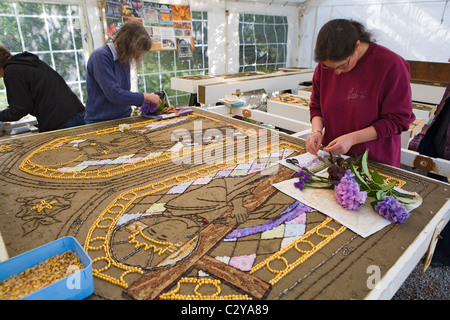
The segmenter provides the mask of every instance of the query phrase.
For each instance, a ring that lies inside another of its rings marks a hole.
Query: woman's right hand
[[[318,156],[318,152],[320,148],[322,141],[322,133],[318,132],[313,132],[306,140],[306,148],[308,152],[316,156]]]
[[[148,101],[156,105],[160,105],[161,104],[161,100],[159,96],[153,93],[144,93],[144,100],[147,101]]]

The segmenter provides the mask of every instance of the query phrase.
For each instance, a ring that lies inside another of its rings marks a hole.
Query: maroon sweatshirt
[[[310,117],[322,116],[325,130],[322,144],[325,146],[339,136],[374,125],[379,139],[355,145],[349,150],[348,155],[362,155],[366,149],[369,149],[369,159],[399,167],[401,155],[401,132],[409,129],[410,124],[415,120],[412,105],[409,64],[400,56],[386,48],[372,42],[365,53],[358,61],[355,67],[348,72],[336,75],[334,70],[322,68],[322,63],[318,64],[314,72],[310,108]]]

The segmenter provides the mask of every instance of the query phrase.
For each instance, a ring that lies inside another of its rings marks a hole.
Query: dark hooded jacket
[[[441,101],[437,108],[435,115],[430,126],[427,130],[423,138],[420,142],[418,149],[419,153],[432,157],[450,160],[450,83],[449,83]]]
[[[5,63],[4,70],[4,82],[6,89],[9,107],[0,112],[0,121],[16,121],[28,114],[34,115],[37,119],[40,132],[55,130],[59,128],[74,116],[84,111],[84,106],[77,96],[68,86],[62,77],[53,69],[49,65],[42,61],[35,55],[28,52],[24,52],[13,56]]]

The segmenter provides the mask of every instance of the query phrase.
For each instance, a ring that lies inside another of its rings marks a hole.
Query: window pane
[[[75,55],[72,51],[72,53],[54,53],[55,68],[58,72],[65,80],[67,82],[78,81],[78,71],[76,65]]]
[[[244,55],[245,47],[244,45],[240,45],[239,63],[240,66],[243,66],[245,64],[244,59]]]
[[[208,43],[207,38],[208,34],[207,23],[205,22],[202,23],[203,37],[203,44],[206,45]]]
[[[161,71],[164,72],[168,71],[172,71],[175,69],[174,66],[174,54],[176,54],[172,51],[161,51],[160,53],[160,57]]]
[[[201,12],[196,11],[192,11],[194,12],[191,12],[192,19],[201,19],[202,17],[202,16]]]
[[[242,35],[242,39],[243,43],[255,43],[254,34],[254,25],[252,24],[243,24]]]
[[[78,84],[68,84],[69,88],[78,96],[80,97],[80,92]]]
[[[268,50],[266,45],[257,45],[256,48],[257,52],[256,53],[256,63],[259,64],[264,64],[267,62],[268,56]]]
[[[287,41],[287,29],[285,25],[278,25],[274,28],[276,28],[277,42],[280,43],[286,43]]]
[[[256,43],[267,43],[265,35],[265,31],[264,25],[260,24],[256,25],[255,26],[255,35]]]
[[[256,15],[255,18],[255,23],[264,23],[264,15]]]
[[[192,63],[191,65],[193,69],[202,69],[206,67],[204,66],[203,65],[203,61],[204,53],[201,47],[193,51],[193,56]]]
[[[190,96],[188,95],[178,95],[177,98],[176,105],[186,105],[190,102],[189,101]],[[173,103],[171,99],[170,101],[172,105],[174,105],[174,101]],[[170,97],[169,98],[170,100]]]
[[[37,53],[38,58],[48,64],[49,66],[53,66],[53,64],[52,55],[49,53]]]
[[[78,62],[80,74],[80,79],[86,79],[86,66],[84,58],[84,56],[83,52],[78,52],[77,55]]]
[[[6,92],[0,92],[0,110],[5,109],[8,105],[7,99]],[[0,87],[0,90],[4,90],[3,86],[3,84],[1,89]]]
[[[253,23],[255,20],[255,15],[249,14],[244,14],[244,22],[249,22]]]
[[[256,56],[255,52],[256,50],[256,46],[252,45],[249,45],[244,47],[244,62],[246,65],[250,65],[254,64],[256,60]]]
[[[22,47],[20,37],[17,37],[18,33],[17,21],[15,17],[0,17],[0,26],[3,31],[3,36],[0,41],[3,46],[12,52],[22,52]]]
[[[76,18],[72,18],[72,22],[74,30],[75,45],[76,49],[83,49],[82,38],[82,32],[80,24],[80,19]]]
[[[144,82],[144,78],[143,76],[138,74],[137,79],[137,83],[138,91],[141,92],[147,92],[146,87]]]
[[[201,45],[202,43],[203,38],[202,35],[202,25],[201,21],[194,21],[192,24],[192,25],[194,32],[193,31],[194,37],[194,41],[195,45]]]
[[[159,75],[153,75],[149,76],[145,76],[146,88],[147,92],[155,92],[160,91],[160,82]]]
[[[83,50],[83,41],[79,15],[80,11],[78,5],[56,4],[43,4],[39,2],[0,2],[0,31],[0,43],[6,47],[14,54],[25,50],[35,53],[39,58],[57,71],[80,98],[84,102],[86,97],[85,90],[85,64]]]
[[[48,21],[49,32],[53,51],[54,50],[74,50],[72,36],[70,29],[68,32],[68,25],[69,21],[65,18],[59,18],[51,17]]]
[[[277,63],[286,63],[286,45],[278,45]]]
[[[86,94],[87,90],[86,87],[86,83],[85,81],[80,83],[81,87],[81,89],[83,96],[81,97],[80,98],[84,105],[86,103],[87,93]]]
[[[285,23],[285,19],[286,17],[279,16],[275,16],[274,19],[275,24],[283,24]]]
[[[277,41],[275,33],[274,26],[272,25],[265,25],[265,32],[267,40],[267,43],[276,43]]]
[[[14,9],[12,3],[8,2],[0,2],[0,12],[2,12],[4,14],[14,14]]]
[[[164,90],[170,97],[170,95],[174,95],[177,93],[171,87],[171,78],[175,76],[175,73],[166,73],[161,75],[161,80],[162,90]]]
[[[49,46],[47,34],[45,31],[46,29],[44,20],[40,18],[35,18],[19,17],[20,24],[22,32],[24,42],[25,50],[30,51],[47,51],[50,49]]]
[[[265,23],[268,24],[273,24],[274,22],[274,16],[265,16]]]
[[[42,4],[36,3],[32,3],[18,2],[17,5],[17,10],[18,14],[33,15],[41,15],[43,12],[43,8]]]
[[[189,70],[190,68],[190,63],[191,59],[178,59],[177,64],[177,70]]]
[[[269,45],[268,48],[268,63],[276,63],[277,61],[278,50],[277,45]]]
[[[154,73],[159,72],[159,65],[158,56],[158,52],[154,51],[149,51],[145,56],[143,61],[144,63],[144,67],[145,73]]]
[[[53,4],[45,4],[45,10],[48,15],[63,15],[63,16],[67,15],[68,10],[68,6],[67,5]]]
[[[254,66],[244,66],[241,71],[241,72],[245,72],[256,71],[256,67]]]

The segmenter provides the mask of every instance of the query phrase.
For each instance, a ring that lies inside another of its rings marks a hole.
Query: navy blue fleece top
[[[96,122],[125,118],[130,116],[132,111],[131,105],[140,106],[144,101],[144,97],[143,93],[129,91],[131,87],[130,74],[130,65],[127,63],[120,63],[116,61],[117,57],[117,51],[111,42],[93,51],[88,61],[86,78],[87,90],[86,113],[85,120]]]

